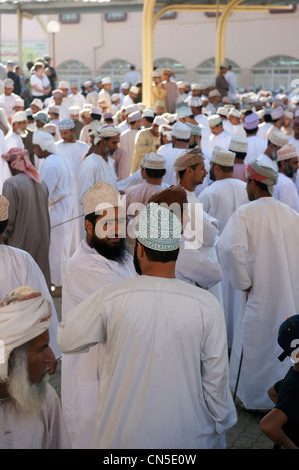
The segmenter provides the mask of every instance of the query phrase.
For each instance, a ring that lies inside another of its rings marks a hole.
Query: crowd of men
[[[268,415],[274,408],[282,410],[278,420],[282,430],[280,436],[261,426],[266,435],[282,448],[298,448],[298,432],[286,432],[282,426],[290,422],[298,427],[298,408],[290,414],[267,391],[287,374],[292,364],[289,359],[278,361],[282,348],[289,357],[296,348],[277,338],[283,321],[298,314],[299,296],[299,265],[296,248],[299,220],[299,98],[279,90],[237,91],[233,70],[223,62],[214,84],[179,82],[168,68],[152,72],[151,103],[143,104],[141,80],[133,65],[125,83],[114,89],[110,77],[97,77],[84,82],[58,80],[47,56],[30,65],[28,81],[31,85],[24,99],[11,76],[3,77],[3,92],[0,96],[0,237],[0,297],[0,346],[4,346],[0,370],[0,448],[225,448],[225,432],[237,423],[236,398],[246,409]],[[61,359],[61,400],[47,382],[49,374],[55,374],[57,361]],[[57,290],[62,296],[61,320],[57,315],[51,294]]]

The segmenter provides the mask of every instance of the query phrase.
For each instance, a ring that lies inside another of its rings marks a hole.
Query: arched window
[[[215,84],[215,58],[209,58],[198,65],[195,69],[195,81],[201,83],[207,83],[214,86]],[[240,87],[241,71],[239,66],[233,61],[229,59],[224,59],[228,64],[232,66],[232,70],[235,74],[236,80],[236,87],[238,88]]]
[[[97,75],[101,76],[102,78],[105,77],[109,76],[111,78],[112,86],[115,82],[119,82],[120,85],[124,82],[126,73],[130,71],[130,63],[124,60],[120,59],[115,59],[108,61],[101,65],[97,73]]]
[[[177,81],[186,79],[187,73],[186,69],[183,64],[173,59],[167,58],[159,58],[154,61],[154,65],[155,67],[160,69],[164,68],[168,68],[172,70],[175,74],[175,78]]]
[[[252,83],[255,88],[261,88],[274,91],[278,90],[282,87],[291,92],[291,81],[299,76],[299,60],[289,56],[274,56],[263,60],[254,65],[252,69]]]
[[[82,83],[87,80],[92,78],[92,73],[90,69],[86,65],[80,61],[73,60],[69,60],[60,64],[56,69],[56,71],[59,81],[64,80],[69,81],[72,79],[77,79],[78,83]]]

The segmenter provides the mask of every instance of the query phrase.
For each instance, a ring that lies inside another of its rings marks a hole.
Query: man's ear
[[[145,255],[145,253],[144,246],[140,243],[138,241],[136,242],[137,244],[137,251],[138,257],[142,259]]]
[[[87,218],[85,221],[85,229],[88,234],[91,234],[93,231],[93,225]]]

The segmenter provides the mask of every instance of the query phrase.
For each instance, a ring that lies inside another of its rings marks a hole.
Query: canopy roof
[[[123,12],[142,11],[144,6],[144,0],[0,0],[0,13],[15,13],[18,9],[22,12],[28,13],[32,15],[53,14],[77,13],[110,12]],[[169,6],[182,5],[186,4],[191,5],[207,5],[207,7],[215,6],[218,0],[191,0],[187,1],[173,0],[157,0],[156,5],[156,10]],[[280,5],[283,7],[299,4],[299,0],[286,1],[260,0],[245,0],[241,5],[252,5],[261,6],[272,5],[276,7]],[[219,5],[227,5],[228,1],[224,0],[219,0]]]

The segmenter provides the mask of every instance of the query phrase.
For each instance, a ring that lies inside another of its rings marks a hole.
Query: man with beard
[[[214,296],[204,290],[175,278],[175,266],[178,255],[182,228],[180,221],[170,210],[155,203],[149,203],[142,211],[135,231],[136,241],[134,261],[136,268],[142,275],[106,286],[96,291],[70,312],[63,324],[59,324],[58,343],[65,354],[80,353],[99,343],[106,345],[105,358],[98,398],[96,431],[92,447],[108,449],[128,449],[225,448],[225,431],[236,423],[236,412],[228,386],[228,358],[223,311]]]
[[[65,272],[62,291],[62,320],[73,318],[69,312],[91,294],[100,288],[114,282],[136,276],[132,256],[125,250],[126,220],[124,208],[120,205],[119,192],[107,183],[100,181],[84,195],[83,200],[85,219],[86,240],[82,240],[77,250],[69,262]],[[96,345],[87,354],[71,355],[63,355],[62,362],[62,377],[61,388],[63,413],[73,448],[91,448],[96,421],[96,415],[98,399],[98,392],[102,369],[102,363],[105,351],[104,346]]]
[[[14,290],[6,297],[0,299],[1,360],[0,369],[0,449],[70,449],[70,443],[63,419],[59,398],[55,390],[48,382],[48,369],[55,359],[49,344],[49,334],[48,330],[51,320],[51,310],[50,303],[38,292],[27,286],[23,286]]]
[[[296,175],[299,165],[298,153],[295,147],[289,144],[287,144],[277,151],[278,178],[278,182],[274,187],[274,191],[273,196],[280,201],[288,205],[292,208],[299,213],[299,198],[295,183],[294,183],[293,179]]]

